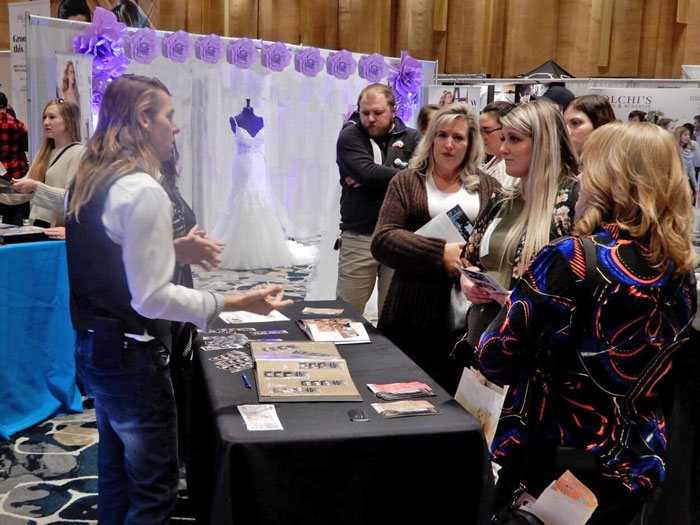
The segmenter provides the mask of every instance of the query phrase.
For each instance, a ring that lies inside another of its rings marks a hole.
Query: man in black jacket
[[[378,310],[380,313],[391,280],[392,270],[379,264],[372,256],[370,250],[371,239],[389,182],[394,175],[408,166],[408,162],[421,137],[417,130],[406,127],[396,115],[394,92],[387,85],[371,84],[361,92],[359,100],[359,123],[345,127],[341,132],[337,144],[337,162],[339,167],[342,190],[340,206],[341,216],[341,232],[337,296],[351,304],[353,308],[362,313],[378,279]]]

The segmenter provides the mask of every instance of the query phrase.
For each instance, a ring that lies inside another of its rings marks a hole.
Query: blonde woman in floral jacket
[[[571,143],[561,113],[547,100],[538,100],[518,106],[501,119],[501,152],[506,163],[506,173],[521,180],[512,190],[505,190],[491,202],[476,224],[464,253],[465,265],[475,267],[492,275],[505,288],[510,290],[534,256],[553,239],[572,234],[575,204],[578,198],[578,183],[575,177],[578,169],[577,155]],[[492,294],[463,275],[461,282],[463,292],[472,305],[468,315],[468,329],[466,340],[471,346],[476,346],[482,333],[499,311],[508,296]]]

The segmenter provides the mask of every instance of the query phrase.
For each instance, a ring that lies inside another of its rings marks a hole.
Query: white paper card
[[[247,428],[250,431],[284,430],[276,412],[275,406],[270,404],[261,404],[259,405],[241,405],[237,406],[240,413],[243,418]]]
[[[594,494],[568,470],[545,489],[535,502],[526,507],[527,511],[537,516],[547,525],[584,525],[597,507],[597,499]]]
[[[439,214],[434,217],[415,232],[417,234],[426,237],[442,239],[448,242],[464,242],[468,237],[471,232],[472,225],[461,206],[457,205],[447,211]]]
[[[489,450],[494,438],[505,396],[505,389],[488,381],[484,376],[474,369],[465,367],[454,399],[481,423]]]
[[[289,318],[285,316],[275,309],[267,315],[260,315],[245,311],[241,311],[223,312],[218,315],[225,322],[229,324],[257,323],[264,322],[289,321]]]

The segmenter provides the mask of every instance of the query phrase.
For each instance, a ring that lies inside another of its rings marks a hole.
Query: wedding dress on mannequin
[[[265,131],[262,118],[256,115],[247,100],[247,105],[240,114],[230,119],[231,128],[234,133],[237,147],[237,154],[233,162],[231,172],[231,186],[229,196],[210,237],[227,244],[221,256],[223,260],[221,267],[228,269],[241,269],[272,268],[297,264],[309,264],[313,259],[313,253],[303,246],[286,239],[268,189],[266,164],[264,159]]]

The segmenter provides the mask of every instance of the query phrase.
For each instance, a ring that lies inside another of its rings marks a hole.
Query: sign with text
[[[623,122],[628,120],[629,113],[634,110],[639,110],[647,113],[646,120],[655,122],[662,118],[670,118],[680,125],[686,122],[692,123],[694,116],[700,114],[700,88],[605,88],[597,87],[586,90],[590,94],[602,95],[607,98],[611,104],[617,118]]]
[[[29,14],[50,17],[50,0],[38,0],[30,2],[8,3],[9,25],[10,57],[12,84],[12,105],[19,120],[26,123],[27,119],[27,76],[26,43],[26,23]]]
[[[459,101],[468,103],[469,107],[478,115],[481,109],[481,86],[451,85],[432,85],[428,87],[428,103],[442,106],[450,103]]]

